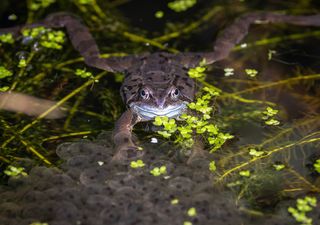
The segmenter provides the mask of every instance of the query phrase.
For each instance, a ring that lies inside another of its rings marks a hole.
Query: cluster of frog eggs
[[[87,142],[63,143],[57,150],[57,154],[64,162],[61,166],[61,170],[55,168],[37,167],[33,168],[26,177],[9,179],[9,186],[0,188],[0,225],[28,225],[36,222],[47,223],[51,225],[107,225],[111,224],[124,225],[151,225],[164,224],[168,225],[199,224],[229,225],[244,224],[243,220],[248,218],[244,218],[234,204],[234,200],[229,197],[230,193],[221,192],[213,188],[212,181],[212,174],[208,169],[208,160],[201,160],[188,167],[185,163],[172,163],[161,151],[150,148],[144,157],[145,167],[132,169],[129,165],[123,165],[111,163],[112,150],[107,141]],[[166,175],[156,177],[150,174],[150,168],[161,165],[165,165],[167,169]],[[274,223],[270,221],[260,222],[258,224],[290,224],[278,219]],[[188,213],[189,208],[194,208],[193,214]]]

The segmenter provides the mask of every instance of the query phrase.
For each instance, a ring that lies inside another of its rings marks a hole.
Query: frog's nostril
[[[163,108],[165,101],[165,99],[163,98],[159,99],[157,99],[156,102],[158,107]]]

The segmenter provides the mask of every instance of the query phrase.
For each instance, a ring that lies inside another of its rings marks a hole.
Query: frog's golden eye
[[[171,97],[173,98],[177,98],[180,94],[180,90],[177,88],[176,88],[172,90],[171,93]]]
[[[150,95],[149,91],[145,89],[141,89],[140,92],[140,96],[144,99],[148,99]]]

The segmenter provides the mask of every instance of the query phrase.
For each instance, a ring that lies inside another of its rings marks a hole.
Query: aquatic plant
[[[319,141],[319,93],[316,88],[320,77],[316,63],[309,57],[307,66],[301,59],[301,67],[297,64],[293,66],[289,59],[285,58],[283,53],[292,52],[292,48],[298,49],[296,43],[302,46],[319,40],[320,32],[312,30],[303,31],[286,27],[285,36],[276,25],[277,36],[271,35],[266,28],[259,35],[260,40],[254,41],[254,35],[248,38],[245,44],[234,47],[236,59],[216,64],[212,68],[196,67],[189,71],[188,75],[196,80],[200,91],[194,102],[187,107],[193,113],[181,115],[182,121],[176,121],[166,118],[156,118],[154,123],[164,128],[157,133],[163,136],[153,148],[157,149],[165,141],[169,140],[189,148],[197,141],[194,136],[204,141],[206,150],[214,154],[203,165],[215,182],[228,188],[236,195],[235,202],[240,208],[258,208],[263,216],[263,206],[274,206],[279,201],[290,198],[296,194],[313,192],[316,196],[320,191],[314,180],[320,172],[319,160],[310,157],[313,153],[317,153]],[[58,101],[49,111],[68,103],[67,118],[59,120],[44,120],[46,113],[33,118],[1,111],[0,121],[1,127],[0,160],[2,172],[1,183],[6,183],[8,175],[18,173],[19,169],[13,171],[7,166],[12,165],[21,169],[25,159],[32,159],[36,164],[53,165],[58,166],[60,162],[54,154],[57,145],[62,142],[82,139],[94,139],[101,130],[112,130],[114,121],[125,110],[118,94],[119,85],[124,75],[83,69],[84,62],[73,49],[63,31],[38,27],[24,30],[22,38],[14,40],[12,35],[0,35],[0,67],[1,91],[12,90]],[[29,23],[33,23],[55,9],[46,9],[54,3],[56,8],[65,8],[69,5],[90,29],[102,48],[102,57],[123,56],[133,53],[164,51],[175,53],[192,49],[203,51],[211,48],[211,43],[202,43],[202,37],[207,36],[207,26],[220,28],[232,20],[225,17],[224,12],[229,11],[234,18],[246,11],[257,10],[254,6],[242,1],[240,10],[236,7],[205,2],[208,8],[204,10],[194,7],[196,13],[178,21],[167,21],[168,11],[162,11],[166,17],[159,16],[165,26],[155,32],[149,32],[131,25],[118,10],[117,6],[126,5],[126,1],[98,2],[91,0],[80,0],[71,2],[53,1],[29,1],[39,5],[35,6],[28,5],[28,13],[19,22],[25,19]],[[147,172],[151,178],[165,176],[166,167],[158,166]],[[152,132],[145,135],[143,129],[134,130],[145,148],[144,143],[149,142]],[[138,160],[130,163],[130,168],[145,168],[150,162]],[[286,11],[301,10],[301,5],[294,4],[282,9]],[[296,107],[290,108],[282,99],[289,99]],[[279,71],[274,68],[274,64],[280,67],[287,61],[285,69]],[[301,219],[301,213],[296,206],[292,212]],[[169,142],[168,155],[176,149]],[[267,194],[273,196],[269,202],[263,197]],[[192,224],[192,218],[187,218],[184,224]],[[246,213],[251,215],[252,211],[248,209]],[[314,51],[308,55],[316,56]],[[269,186],[276,187],[271,191]],[[179,204],[183,204],[183,200],[179,200]],[[242,203],[247,200],[250,204]],[[40,10],[34,10],[38,6]]]
[[[165,165],[159,167],[155,167],[151,170],[150,171],[151,174],[156,177],[161,175],[165,175],[167,173],[167,169]]]
[[[145,166],[145,164],[142,160],[139,160],[135,161],[131,161],[130,163],[130,167],[136,169],[137,168],[141,168]]]
[[[37,27],[29,29],[24,29],[22,30],[22,34],[26,42],[30,42],[32,40],[39,41],[40,45],[43,47],[48,48],[61,50],[63,46],[62,45],[65,41],[65,33],[61,31],[56,31],[49,28],[41,27]]]
[[[168,3],[168,7],[176,12],[180,12],[185,11],[190,8],[194,6],[197,2],[197,0],[176,0]]]
[[[6,77],[12,76],[13,74],[11,71],[2,66],[0,66],[0,79],[2,79]]]
[[[14,44],[12,43],[14,43],[14,39],[12,34],[10,33],[6,34],[1,34],[0,37],[0,42],[4,43]],[[1,43],[0,44],[1,46]]]
[[[193,217],[197,215],[197,212],[195,207],[192,207],[187,210],[187,215],[191,217]]]
[[[314,221],[305,214],[309,212],[317,205],[317,201],[315,197],[306,196],[305,198],[301,198],[297,199],[297,201],[296,208],[290,207],[288,208],[288,212],[294,217],[297,222],[301,223],[301,225],[312,225]]]
[[[315,172],[316,170],[319,174],[320,172],[320,159],[317,159],[315,163],[313,164],[314,166]]]
[[[4,173],[8,176],[12,177],[23,176],[27,176],[27,173],[25,172],[25,168],[21,167],[17,167],[10,165],[9,165],[5,171],[4,169]]]
[[[188,104],[188,108],[193,110],[187,114],[185,113],[180,116],[180,120],[183,121],[178,125],[174,119],[170,119],[166,117],[156,116],[153,124],[157,126],[163,126],[163,131],[158,131],[158,135],[159,134],[166,138],[171,138],[169,137],[174,136],[174,142],[179,144],[187,148],[191,148],[194,143],[194,138],[196,135],[200,135],[205,138],[210,146],[210,151],[211,153],[215,151],[221,147],[226,141],[233,138],[231,134],[221,132],[217,126],[213,122],[209,120],[213,116],[214,112],[214,108],[210,105],[214,99],[220,93],[214,88],[204,87],[202,90],[202,95],[198,97],[195,101]],[[196,67],[196,68],[189,70],[189,75],[195,78],[203,78],[204,74],[205,68],[201,67]]]

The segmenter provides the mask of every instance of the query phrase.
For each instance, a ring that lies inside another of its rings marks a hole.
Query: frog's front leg
[[[140,121],[139,117],[130,109],[127,109],[127,111],[123,113],[116,123],[115,126],[113,138],[116,150],[114,157],[113,155],[113,160],[116,161],[124,162],[130,159],[135,159],[141,157],[144,153],[143,151],[139,150],[138,146],[135,145],[132,139],[132,130],[134,125]]]

